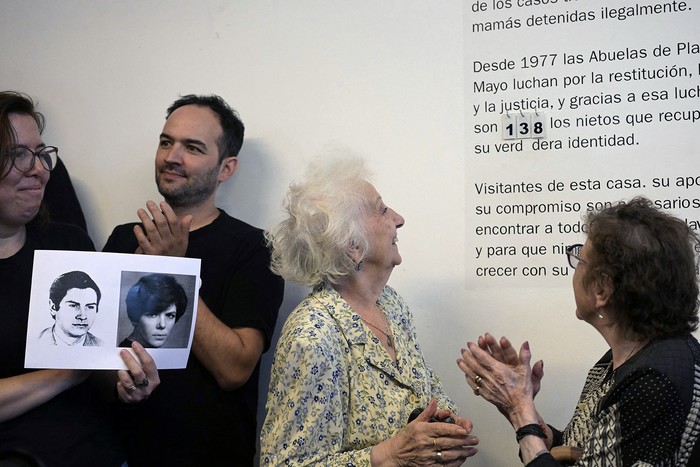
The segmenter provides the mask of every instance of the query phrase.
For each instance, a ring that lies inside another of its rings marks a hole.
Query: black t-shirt
[[[17,417],[0,423],[0,451],[18,451],[28,453],[48,467],[59,466],[105,466],[120,465],[124,458],[115,434],[111,411],[107,402],[114,394],[105,394],[105,385],[100,386],[97,373],[93,373],[85,382],[63,392],[47,402]],[[94,245],[85,232],[75,226],[57,223],[40,226],[30,223],[27,227],[27,239],[22,249],[10,258],[0,259],[0,295],[2,299],[0,353],[2,360],[0,367],[0,379],[35,371],[24,367],[24,363],[33,263],[35,250],[61,250],[94,251]]]
[[[245,385],[233,391],[223,391],[207,370],[191,353],[186,370],[159,370],[161,384],[146,402],[134,408],[126,406],[121,415],[127,442],[127,456],[130,467],[161,465],[165,466],[218,465],[253,466],[257,433],[256,419],[259,372],[259,364]],[[270,254],[264,242],[263,231],[229,216],[222,210],[220,216],[208,225],[191,232],[186,257],[202,259],[200,295],[211,311],[228,327],[248,327],[260,329],[265,337],[265,351],[269,347],[283,294],[283,280],[269,270]],[[134,223],[115,227],[104,248],[106,252],[133,253],[138,245],[133,232]]]

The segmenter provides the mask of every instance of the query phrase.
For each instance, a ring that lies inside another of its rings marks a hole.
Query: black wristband
[[[539,424],[527,424],[516,430],[516,439],[518,443],[524,437],[529,435],[533,435],[541,438],[546,440],[547,436],[542,428]]]

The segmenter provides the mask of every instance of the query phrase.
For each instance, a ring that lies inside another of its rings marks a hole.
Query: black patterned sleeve
[[[582,456],[576,465],[586,466],[609,465],[633,465],[638,462],[653,465],[673,465],[674,455],[678,448],[685,419],[685,411],[677,388],[665,375],[654,369],[648,368],[633,371],[611,389],[609,393],[601,402],[601,409],[594,424],[595,428]]]

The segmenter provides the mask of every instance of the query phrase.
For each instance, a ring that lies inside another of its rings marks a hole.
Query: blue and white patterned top
[[[397,359],[395,363],[370,329],[332,287],[323,284],[303,300],[287,319],[275,352],[266,407],[267,411],[261,434],[261,465],[308,465],[369,466],[371,447],[391,437],[406,425],[410,413],[416,408],[426,406],[432,398],[437,398],[439,408],[457,412],[457,408],[445,394],[438,379],[427,365],[417,339],[410,312],[402,298],[389,285],[384,288],[377,302],[386,315],[394,340]]]

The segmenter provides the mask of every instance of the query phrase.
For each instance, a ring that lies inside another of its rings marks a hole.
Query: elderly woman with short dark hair
[[[700,466],[700,449],[696,448],[700,425],[700,346],[691,334],[698,326],[698,287],[697,268],[698,236],[683,221],[657,209],[650,200],[640,197],[590,214],[586,223],[588,237],[585,244],[567,247],[568,262],[574,270],[573,285],[577,318],[593,326],[611,348],[590,371],[571,421],[562,433],[546,425],[535,408],[534,401],[543,374],[541,361],[530,367],[531,353],[527,342],[516,352],[507,339],[495,340],[491,334],[480,337],[477,344],[469,343],[458,363],[474,392],[496,405],[515,428],[523,462],[532,467],[561,465],[548,451],[561,451],[560,444],[575,454],[567,457],[578,466]]]
[[[261,434],[261,465],[460,465],[476,452],[477,439],[470,434],[472,422],[456,415],[456,407],[445,394],[439,381],[427,364],[421,351],[408,307],[395,290],[386,285],[393,269],[401,260],[397,245],[397,230],[404,225],[404,218],[387,205],[370,182],[363,161],[353,158],[316,161],[310,168],[304,180],[291,186],[285,205],[287,218],[271,230],[268,237],[272,246],[273,270],[285,278],[314,289],[293,311],[284,325],[276,350],[267,402],[267,414]]]

